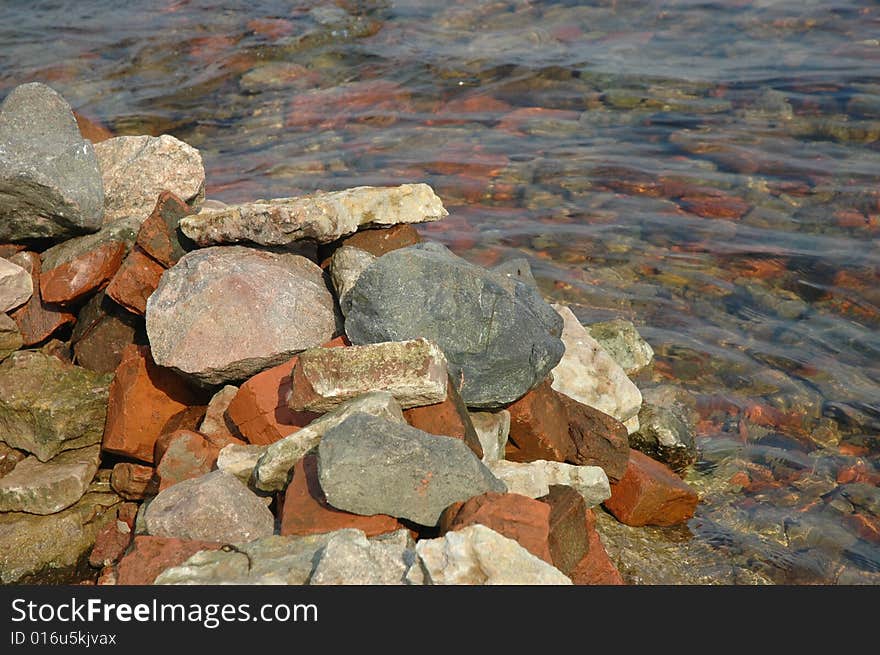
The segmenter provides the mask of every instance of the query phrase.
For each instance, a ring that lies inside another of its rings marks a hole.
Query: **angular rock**
[[[309,581],[309,585],[402,585],[409,584],[406,575],[416,560],[415,543],[408,530],[401,529],[395,532],[368,539],[366,534],[359,530],[341,530],[334,532],[320,553]]]
[[[360,530],[368,537],[395,531],[403,527],[397,519],[388,515],[378,514],[366,516],[338,510],[329,505],[319,483],[317,455],[312,452],[297,461],[294,467],[292,479],[286,490],[282,506],[280,535],[304,535],[325,533],[348,528]]]
[[[441,533],[459,530],[470,525],[479,524],[490,528],[500,534],[514,540],[534,555],[553,565],[549,541],[550,537],[550,506],[546,503],[517,494],[489,492],[472,498],[462,503],[454,503],[447,508],[441,517],[440,524]]]
[[[578,565],[588,553],[590,545],[590,537],[587,527],[587,510],[583,497],[570,486],[551,485],[549,494],[541,498],[541,502],[546,503],[550,510],[548,543],[551,556],[551,563],[566,575],[570,577]]]
[[[648,366],[653,359],[654,353],[653,349],[641,336],[633,323],[622,319],[616,319],[608,321],[590,324],[586,328],[590,334],[611,357],[614,361],[618,363],[629,376],[635,375]]]
[[[483,452],[482,461],[487,463],[504,459],[506,446],[508,439],[511,421],[510,414],[506,409],[494,412],[469,412],[472,424],[477,434]]]
[[[267,446],[263,445],[243,445],[229,444],[221,449],[218,455],[216,464],[218,469],[234,475],[244,483],[249,485],[252,480],[253,472],[260,458],[266,450]]]
[[[17,86],[0,105],[0,242],[45,238],[61,239],[98,230],[101,224],[104,198],[101,175],[92,143],[82,138],[69,104],[56,92],[42,83],[30,83]]]
[[[40,282],[41,266],[39,254],[29,252],[21,252],[12,257],[11,261],[26,269],[31,274],[33,292],[29,300],[23,305],[10,314],[17,324],[25,346],[35,345],[47,339],[58,330],[64,326],[75,322],[75,315],[58,306],[43,301],[40,291]]]
[[[213,446],[200,433],[189,430],[178,430],[162,436],[157,442],[153,457],[157,460],[156,473],[159,480],[159,492],[177,483],[204,475],[212,470],[219,454],[219,448]],[[165,441],[161,450],[159,455],[161,441]]]
[[[113,302],[102,290],[93,296],[80,310],[71,337],[74,361],[78,365],[90,370],[102,373],[114,373],[122,360],[123,352],[129,344],[146,342],[142,321]]]
[[[133,503],[124,503],[119,505],[116,514],[116,521],[109,523],[96,537],[95,545],[89,556],[89,564],[96,568],[111,566],[116,564],[125,553],[133,538],[133,530],[134,521],[137,510],[137,505]]]
[[[68,304],[75,302],[109,282],[118,270],[126,254],[126,246],[121,242],[104,243],[92,251],[72,261],[43,272],[40,277],[41,292],[44,302]]]
[[[643,399],[639,390],[622,369],[588,332],[568,307],[553,305],[564,321],[562,339],[565,344],[565,353],[558,365],[553,370],[552,388],[585,405],[592,407],[612,416],[626,425],[630,434],[637,429],[637,415]]]
[[[667,526],[686,522],[693,516],[699,499],[697,493],[663,464],[636,450],[631,450],[627,471],[620,481],[611,485],[611,497],[604,502],[604,507],[622,523],[632,526],[654,525]]]
[[[411,224],[402,223],[379,229],[360,229],[353,234],[341,239],[341,245],[356,248],[378,257],[395,250],[422,242],[422,238],[415,227]]]
[[[111,488],[123,498],[127,500],[140,500],[158,493],[158,480],[154,467],[125,462],[121,462],[114,465],[110,480]]]
[[[343,246],[335,251],[330,261],[330,274],[340,305],[343,310],[347,307],[345,303],[349,292],[354,286],[363,271],[375,261],[376,257],[367,252],[351,246]]]
[[[295,411],[327,412],[347,401],[371,391],[384,391],[392,395],[403,409],[442,402],[446,399],[448,378],[446,358],[436,345],[423,338],[408,341],[379,343],[366,346],[355,346],[343,348],[313,348],[300,354],[292,372],[291,392],[288,398],[288,406]]]
[[[101,442],[107,410],[108,390],[111,376],[95,373],[76,366],[66,365],[55,357],[34,351],[18,351],[0,363],[0,435],[7,444],[34,454],[41,461],[47,461],[63,450],[77,449]]]
[[[163,190],[159,195],[154,208],[152,212],[143,223],[138,231],[136,243],[144,252],[166,268],[170,268],[188,251],[193,249],[194,245],[186,236],[181,233],[178,226],[180,219],[193,213],[192,208],[172,192]]]
[[[404,413],[404,417],[411,426],[431,434],[454,437],[463,440],[479,459],[484,457],[483,449],[466,407],[451,379],[447,386],[447,394],[444,402],[407,409]]]
[[[169,191],[191,205],[197,205],[204,197],[205,172],[201,156],[197,149],[170,135],[164,134],[158,137],[148,136],[122,136],[105,140],[94,146],[102,176],[104,191],[104,224],[126,216],[136,217],[141,223],[148,217],[157,197],[164,191]]]
[[[71,507],[58,513],[47,515],[37,515],[20,512],[0,513],[0,583],[6,584],[49,583],[69,583],[68,577],[84,559],[94,544],[97,534],[107,525],[116,519],[116,512],[112,510],[120,501],[119,497],[111,493],[89,492]]]
[[[415,545],[419,557],[418,566],[423,572],[426,584],[462,585],[571,585],[571,580],[550,564],[532,554],[515,541],[483,525],[477,524],[446,534],[442,538],[421,540]]]
[[[318,266],[301,256],[273,253],[240,246],[199,249],[188,253],[163,275],[158,287],[147,301],[146,327],[155,360],[159,365],[172,368],[206,384],[218,384],[245,379],[268,367],[282,363],[301,350],[317,346],[333,338],[336,328],[334,302]]]
[[[131,312],[143,316],[146,312],[147,300],[155,292],[166,269],[158,262],[145,253],[139,246],[135,246],[126,257],[106,288],[107,295]]]
[[[436,525],[443,510],[451,504],[488,491],[506,492],[506,488],[461,440],[431,435],[405,425],[364,414],[354,414],[325,433],[318,446],[320,484],[330,505],[339,509],[365,515],[386,514],[428,526]]]
[[[593,507],[610,498],[611,494],[608,478],[601,468],[593,466],[579,466],[551,461],[535,461],[527,463],[519,463],[502,460],[486,464],[494,475],[506,484],[510,493],[515,493],[534,498],[540,498],[549,494],[551,485],[571,486],[582,495],[588,507]]]
[[[108,452],[134,458],[147,463],[153,463],[155,441],[163,434],[176,428],[172,420],[198,402],[197,397],[177,375],[156,365],[147,346],[131,345],[124,350],[123,357],[110,386],[106,425],[103,440],[103,449]]]
[[[301,239],[313,239],[319,243],[327,243],[352,233],[362,226],[376,226],[435,221],[449,214],[428,184],[405,184],[398,187],[359,187],[333,192],[322,192],[295,198],[281,198],[202,211],[195,215],[183,218],[180,223],[181,231],[200,246],[234,243],[248,241],[263,245],[285,245]]]
[[[695,428],[697,417],[695,409],[695,400],[686,390],[668,385],[663,385],[643,391],[644,401],[639,413],[640,429],[629,437],[630,446],[667,465],[677,472],[682,472],[697,460],[698,454],[695,438]]]
[[[1,478],[9,473],[14,469],[16,465],[27,457],[27,454],[21,451],[14,449],[2,442],[0,442],[0,478]]]
[[[0,258],[0,313],[8,312],[20,306],[29,300],[33,293],[33,280],[29,271],[10,261]]]
[[[586,528],[589,536],[589,545],[587,553],[570,574],[571,579],[575,585],[624,585],[625,583],[617,567],[612,561],[606,550],[598,532],[595,527],[595,520],[592,510],[587,510]]]
[[[375,391],[355,397],[313,421],[306,427],[280,440],[270,444],[258,461],[254,471],[254,483],[257,488],[267,491],[283,490],[287,486],[290,474],[295,464],[311,450],[316,447],[326,432],[355,414],[361,413],[384,419],[397,424],[406,425],[399,403],[389,393],[382,391]]]
[[[392,251],[380,258],[364,271],[347,297],[345,330],[353,344],[362,344],[407,339],[426,338],[437,344],[446,356],[451,374],[466,405],[471,408],[498,408],[513,402],[542,381],[562,357],[564,347],[560,338],[562,321],[533,287],[475,266],[456,256],[439,243],[424,243]]]
[[[219,549],[221,544],[209,541],[190,540],[142,535],[134,536],[132,549],[119,561],[117,585],[153,585],[156,577],[164,571],[179,565],[196,553],[203,551],[211,551]]]
[[[24,340],[16,322],[6,314],[0,313],[0,361],[2,361],[12,353],[19,349],[23,346]]]
[[[625,472],[629,456],[629,442],[626,428],[620,421],[605,413],[578,402],[563,394],[556,393],[564,408],[568,423],[568,431],[575,450],[574,456],[568,461],[580,465],[599,466],[605,471],[610,480],[619,480]]]
[[[99,467],[100,459],[100,447],[96,445],[76,450],[66,450],[45,463],[32,456],[18,463],[14,470],[0,479],[0,512],[26,512],[36,514],[53,514],[73,505],[82,498]]]
[[[264,503],[232,474],[217,470],[199,477],[180,482],[160,492],[150,503],[144,515],[147,529],[150,535],[228,543],[245,542],[271,535],[274,529],[274,517]]]
[[[227,423],[226,415],[226,411],[229,405],[240,389],[233,385],[226,385],[213,395],[208,405],[205,416],[199,428],[199,432],[208,435],[215,435],[223,437],[236,438]]]
[[[560,396],[550,387],[550,380],[546,380],[506,408],[511,416],[510,432],[506,448],[506,459],[517,462],[527,462],[539,460],[556,461],[560,462],[573,460],[576,454],[574,443],[569,434],[568,417],[564,403]]]

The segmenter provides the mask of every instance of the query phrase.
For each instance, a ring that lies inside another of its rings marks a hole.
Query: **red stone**
[[[586,528],[589,535],[589,547],[587,553],[570,574],[570,578],[575,585],[622,585],[626,584],[617,568],[608,555],[598,532],[595,527],[595,520],[592,510],[587,510]]]
[[[151,585],[159,574],[167,569],[181,564],[194,554],[203,550],[218,550],[222,544],[210,542],[140,535],[134,538],[133,547],[120,561],[117,568],[118,574],[117,585]]]
[[[159,492],[184,480],[195,478],[210,472],[213,468],[219,454],[219,449],[208,441],[205,436],[197,432],[189,430],[178,430],[164,435],[157,440],[154,450],[154,458],[158,463],[156,469],[156,474],[159,480]]]
[[[317,418],[320,414],[305,411],[297,412],[288,408],[287,397],[291,389],[291,373],[298,358],[294,357],[286,363],[264,370],[243,383],[226,410],[226,415],[234,424],[243,437],[251,444],[270,444],[301,429]],[[338,347],[347,345],[347,340],[342,336],[328,343],[323,347]]]
[[[26,246],[22,244],[0,244],[0,258],[8,259],[17,253],[25,250]]]
[[[95,584],[99,586],[112,585],[116,585],[118,577],[117,568],[115,565],[111,565],[102,568]]]
[[[63,326],[75,323],[76,319],[75,315],[55,305],[46,302],[42,299],[40,291],[41,261],[38,254],[31,252],[22,252],[15,255],[11,260],[31,273],[33,285],[33,293],[30,299],[23,305],[8,315],[15,320],[22,337],[24,346],[31,346],[44,341]]]
[[[318,479],[316,454],[308,454],[296,463],[293,470],[293,477],[285,492],[281,512],[280,535],[307,535],[323,533],[346,528],[360,529],[369,537],[395,531],[404,527],[396,518],[386,515],[375,515],[367,516],[350,513],[332,507],[327,502]]]
[[[411,113],[409,94],[404,88],[393,82],[382,80],[368,80],[326,89],[319,89],[298,94],[291,100],[286,121],[286,128],[315,129],[330,130],[344,127],[350,123],[367,123],[379,126],[387,126],[396,122],[401,113]]]
[[[463,176],[485,184],[485,179],[497,176],[501,171],[509,165],[509,159],[505,154],[488,152],[481,146],[465,142],[451,142],[437,152],[434,160],[425,164],[425,168],[433,173],[444,175],[456,175]]]
[[[378,257],[388,252],[422,242],[422,238],[414,226],[410,224],[399,224],[386,228],[377,228],[360,230],[341,240],[341,245],[352,246],[370,253]]]
[[[76,364],[93,371],[104,373],[113,373],[121,362],[123,350],[138,338],[138,333],[141,328],[141,319],[120,307],[100,292],[79,311],[75,328],[71,336],[71,343]]]
[[[158,482],[154,467],[125,462],[115,463],[110,480],[111,488],[122,497],[128,500],[140,500],[158,493]]]
[[[157,287],[162,275],[166,269],[158,262],[145,253],[140,247],[134,246],[106,288],[106,293],[115,301],[130,311],[143,316],[145,313],[147,300]]]
[[[185,246],[189,248],[191,242],[178,230],[178,224],[181,218],[194,213],[193,209],[174,194],[168,191],[162,191],[159,196],[157,203],[149,217],[142,224],[137,235],[136,244],[146,254],[166,268],[173,266],[186,252]]]
[[[569,435],[566,408],[559,396],[551,387],[550,381],[546,380],[506,408],[511,414],[510,434],[506,450],[506,459],[518,462],[529,462],[539,460],[559,461],[560,462],[571,461],[576,455],[575,447]]]
[[[103,440],[103,451],[130,457],[152,464],[155,441],[163,434],[171,429],[169,422],[190,407],[198,404],[198,398],[173,371],[155,365],[148,346],[131,345],[124,350],[122,360],[110,385],[108,410]]]
[[[124,554],[133,539],[133,530],[135,517],[137,510],[137,505],[133,503],[125,503],[118,509],[117,520],[112,522],[99,532],[89,558],[90,565],[96,568],[109,566],[117,563]]]
[[[576,453],[569,461],[574,464],[581,465],[599,466],[605,471],[610,480],[619,480],[625,473],[629,456],[628,431],[622,423],[613,417],[598,410],[583,404],[563,394],[556,392],[559,399],[565,408],[568,424],[568,431]]]
[[[604,502],[605,508],[624,524],[632,526],[654,525],[667,526],[684,523],[693,516],[698,500],[696,492],[665,465],[632,448],[626,472],[620,481],[611,484],[611,498]]]
[[[483,450],[467,409],[451,378],[447,388],[447,396],[444,402],[431,405],[410,408],[403,412],[404,417],[411,426],[430,434],[449,436],[463,440],[479,459],[483,457]]]
[[[108,283],[119,269],[126,254],[126,244],[121,242],[113,241],[105,243],[85,254],[41,274],[40,279],[40,287],[43,300],[53,303],[73,303]]]
[[[74,111],[73,114],[78,126],[81,135],[84,139],[88,139],[94,143],[98,143],[113,137],[112,132],[97,121],[87,117],[78,112]]]
[[[550,537],[551,508],[549,504],[519,494],[487,492],[463,502],[455,503],[445,510],[441,516],[440,523],[441,534],[461,529],[474,524],[481,524],[517,542],[531,553],[553,565]]]
[[[588,553],[589,547],[589,534],[586,528],[587,508],[583,496],[570,486],[551,485],[549,494],[539,499],[550,507],[549,523],[550,529],[548,543],[553,565],[568,576]]]
[[[680,198],[679,205],[687,212],[706,218],[715,218],[739,220],[751,209],[751,205],[742,199],[711,188],[689,189],[686,195]]]
[[[490,95],[483,93],[476,93],[461,97],[452,99],[447,102],[438,110],[434,112],[435,118],[426,121],[425,125],[452,125],[465,124],[475,121],[483,121],[495,119],[499,115],[508,112],[512,108],[509,104]]]

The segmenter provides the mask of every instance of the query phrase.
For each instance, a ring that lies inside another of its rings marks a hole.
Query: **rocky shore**
[[[544,300],[523,258],[483,268],[424,238],[414,225],[442,220],[448,213],[430,185],[370,186],[229,205],[205,198],[205,175],[199,150],[171,136],[112,136],[83,125],[60,94],[34,82],[13,89],[0,107],[0,493],[0,582],[80,582],[119,584],[615,584],[639,581],[618,558],[635,529],[642,540],[654,527],[684,526],[694,515],[699,494],[679,476],[696,461],[694,405],[686,392],[668,384],[642,390],[634,380],[650,365],[654,352],[627,320],[582,325],[571,308]],[[628,530],[601,529],[610,520]]]

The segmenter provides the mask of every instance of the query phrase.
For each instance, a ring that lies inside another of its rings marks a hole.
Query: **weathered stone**
[[[0,241],[18,241],[40,238],[64,238],[97,230],[101,224],[104,197],[100,171],[92,143],[82,138],[69,104],[56,92],[40,82],[19,85],[8,95],[0,107]]]
[[[409,584],[406,576],[416,559],[415,544],[408,530],[401,529],[395,532],[368,539],[366,534],[359,530],[340,530],[334,532],[320,553],[309,581],[310,585],[402,585]]]
[[[491,271],[495,273],[524,283],[532,286],[536,286],[536,282],[532,273],[530,265],[526,258],[514,258],[501,263],[492,267]]]
[[[493,474],[506,484],[510,493],[515,493],[534,498],[540,498],[549,494],[551,485],[571,486],[582,495],[588,507],[593,507],[610,498],[611,494],[608,478],[601,468],[594,466],[579,466],[552,461],[537,461],[521,463],[503,460],[486,464]]]
[[[29,271],[16,264],[0,257],[0,313],[7,312],[20,306],[29,300],[33,293],[33,280]]]
[[[549,542],[550,536],[550,506],[546,503],[517,494],[489,492],[472,498],[466,501],[450,505],[441,516],[440,523],[441,534],[462,529],[469,525],[480,524],[490,528],[500,534],[514,540],[534,555],[553,565]]]
[[[320,192],[302,197],[265,200],[217,209],[205,210],[181,220],[180,227],[184,234],[201,246],[234,243],[248,241],[263,245],[285,245],[301,239],[311,238],[320,243],[326,243],[355,232],[360,226],[375,226],[436,221],[449,214],[428,184],[405,184],[398,187],[359,187],[333,192]]]
[[[312,452],[298,460],[294,467],[292,479],[286,490],[282,506],[280,535],[305,535],[323,533],[348,528],[358,529],[369,537],[394,531],[403,527],[397,519],[388,515],[378,514],[365,516],[339,510],[329,505],[319,483],[317,455]]]
[[[12,353],[21,348],[24,340],[16,322],[6,314],[0,313],[0,361],[2,361]]]
[[[449,380],[445,402],[407,409],[404,413],[404,417],[410,425],[427,433],[454,437],[464,441],[477,457],[482,458],[484,454],[481,444],[466,407],[458,392],[455,388],[454,381]]]
[[[29,300],[23,305],[10,314],[17,324],[25,346],[35,345],[45,340],[62,327],[75,322],[75,315],[56,305],[44,302],[41,295],[39,282],[41,270],[40,256],[32,252],[22,252],[12,256],[11,261],[26,269],[31,274],[33,292]]]
[[[274,517],[263,502],[233,475],[217,470],[196,478],[182,481],[160,492],[151,502],[145,513],[146,527],[150,535],[230,543],[250,541],[274,533]]]
[[[345,332],[354,344],[362,344],[407,339],[426,338],[437,344],[446,355],[450,372],[467,406],[473,408],[497,408],[513,402],[542,381],[562,356],[564,348],[560,338],[562,321],[533,287],[475,266],[456,256],[439,243],[424,243],[392,251],[379,258],[364,271],[347,297]]]
[[[510,414],[506,409],[494,412],[469,412],[472,424],[477,434],[483,453],[482,462],[487,463],[504,459],[511,421]]]
[[[560,462],[573,460],[576,454],[574,443],[569,434],[567,411],[563,401],[550,385],[550,381],[546,380],[507,407],[511,418],[509,438],[506,447],[506,459],[517,462],[527,462],[539,460],[556,461]]]
[[[116,564],[125,553],[133,538],[133,525],[138,506],[133,503],[123,503],[117,506],[116,515],[116,520],[108,524],[97,534],[95,544],[89,556],[89,564],[96,568],[111,566]]]
[[[96,445],[80,449],[63,451],[47,462],[43,462],[32,456],[18,463],[14,470],[0,479],[0,512],[26,512],[36,514],[52,514],[67,508],[79,501],[85,493],[98,468],[100,461],[100,447]]]
[[[692,517],[699,499],[697,493],[663,464],[636,450],[631,450],[627,471],[620,481],[611,485],[611,497],[605,501],[604,507],[622,523],[632,526],[654,525],[667,526],[686,522]]]
[[[193,405],[198,405],[198,398],[177,375],[156,365],[147,346],[131,345],[124,350],[123,357],[110,386],[106,426],[104,430],[103,447],[105,451],[134,458],[152,464],[155,441],[162,435],[176,428],[172,420]]]
[[[364,270],[374,262],[377,257],[367,252],[351,246],[342,246],[334,252],[330,262],[330,274],[340,305],[343,310],[347,307],[344,301]]]
[[[301,256],[274,253],[240,246],[205,248],[188,253],[163,275],[158,287],[147,301],[146,328],[156,363],[170,367],[207,384],[218,384],[245,379],[266,368],[286,361],[299,351],[320,345],[332,339],[337,328],[333,297],[327,288],[318,266]]]
[[[387,514],[428,526],[436,525],[443,510],[451,504],[488,491],[506,492],[506,488],[461,440],[430,435],[409,426],[360,413],[353,415],[325,433],[318,446],[320,483],[330,506],[360,514]]]
[[[126,216],[136,217],[141,223],[148,217],[157,197],[162,191],[169,191],[191,205],[197,205],[204,197],[205,172],[201,156],[197,149],[170,135],[164,134],[158,137],[148,136],[122,136],[105,140],[94,146],[102,176],[104,191],[104,224]]]
[[[405,420],[398,403],[389,393],[382,391],[375,391],[355,397],[313,421],[307,426],[271,444],[260,458],[254,470],[254,483],[257,488],[267,491],[281,490],[286,487],[293,467],[307,452],[316,447],[326,432],[341,423],[354,414],[363,413],[403,425]]]
[[[221,544],[209,541],[188,540],[144,535],[134,536],[132,549],[119,561],[117,585],[152,585],[159,574],[166,570],[181,564],[194,554],[203,551],[211,551],[220,548]]]
[[[353,234],[340,240],[341,245],[356,248],[378,257],[394,250],[423,242],[417,230],[412,224],[402,223],[379,229],[360,229]]]
[[[69,576],[84,559],[94,544],[97,535],[106,525],[115,520],[116,512],[111,509],[120,502],[119,497],[111,493],[86,493],[74,506],[58,513],[47,515],[37,515],[21,512],[0,513],[0,584],[48,582],[67,582]]]
[[[424,574],[425,584],[464,585],[570,585],[572,581],[556,568],[531,553],[514,540],[504,536],[483,525],[475,524],[456,531],[446,533],[442,538],[421,540],[415,545],[419,557],[418,566]]]
[[[152,212],[142,224],[137,234],[136,243],[144,252],[166,268],[173,266],[185,253],[193,248],[194,244],[184,235],[180,231],[178,226],[180,219],[192,213],[192,208],[170,191],[162,191],[159,195],[154,208]]]
[[[585,405],[592,407],[612,416],[627,425],[630,434],[637,429],[637,415],[643,399],[639,390],[622,369],[589,333],[567,306],[553,305],[564,321],[562,339],[565,344],[565,353],[558,365],[553,370],[552,388]]]
[[[133,343],[146,341],[142,321],[130,313],[121,308],[102,291],[93,296],[80,310],[70,339],[76,364],[93,371],[104,373],[114,373],[121,362],[124,349]]]
[[[585,326],[589,333],[600,345],[624,370],[630,376],[635,375],[647,367],[653,359],[654,353],[653,349],[641,336],[633,323],[622,319],[615,319],[608,321],[596,323]]]
[[[178,430],[161,437],[157,442],[153,457],[157,460],[156,473],[159,480],[159,492],[185,480],[199,477],[211,471],[216,463],[220,448],[213,447],[200,433],[189,430]],[[167,440],[159,455],[160,442],[166,439]]]
[[[18,463],[27,458],[27,454],[22,451],[15,449],[0,441],[0,479],[12,471]]]
[[[676,472],[683,471],[697,460],[698,454],[695,439],[695,428],[696,422],[695,401],[686,390],[668,385],[662,385],[643,392],[644,401],[639,413],[640,429],[629,437],[630,446],[669,466]]]
[[[551,555],[551,563],[566,575],[570,577],[577,566],[587,554],[590,546],[590,538],[587,528],[587,510],[583,497],[570,486],[551,485],[549,494],[539,499],[550,508],[548,545]]]
[[[564,408],[568,423],[568,432],[575,449],[574,455],[568,461],[580,465],[600,466],[611,480],[619,480],[625,472],[629,455],[629,442],[626,428],[620,421],[605,413],[581,403],[561,393],[556,393]]]
[[[589,538],[589,544],[587,552],[583,559],[576,566],[570,575],[574,585],[624,585],[625,583],[618,569],[609,556],[595,526],[596,522],[592,510],[587,509],[586,514],[586,528]]]
[[[121,462],[114,465],[110,480],[111,488],[122,497],[128,500],[140,500],[158,493],[158,481],[154,467],[125,462]]]
[[[227,423],[226,415],[226,411],[229,405],[240,389],[233,385],[226,385],[213,395],[208,404],[204,419],[199,427],[199,432],[208,435],[213,435],[236,438],[232,431]]]
[[[327,412],[347,401],[371,391],[384,391],[392,395],[403,409],[441,402],[446,399],[448,378],[446,360],[440,349],[433,343],[424,339],[416,339],[411,341],[389,342],[342,348],[314,348],[300,353],[292,373],[291,391],[288,400],[288,406],[295,411]]]
[[[106,288],[107,295],[131,312],[143,316],[146,312],[147,300],[155,291],[166,269],[158,262],[145,253],[137,244],[128,254]]]
[[[66,365],[55,357],[34,351],[18,351],[0,363],[0,435],[8,445],[30,452],[43,462],[47,461],[63,450],[76,449],[101,442],[107,410],[108,389],[111,376],[96,373],[76,366]]]
[[[251,484],[254,469],[260,458],[266,450],[267,446],[263,445],[243,445],[229,444],[221,449],[218,455],[216,464],[218,469],[234,475],[245,484]]]

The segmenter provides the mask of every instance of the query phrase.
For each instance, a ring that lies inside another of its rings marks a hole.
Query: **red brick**
[[[162,275],[166,269],[158,262],[145,253],[140,247],[135,246],[130,252],[106,288],[106,293],[115,301],[133,313],[141,315],[145,314],[147,300],[157,287]]]
[[[447,396],[444,402],[431,405],[410,408],[403,412],[404,417],[411,426],[431,434],[455,437],[462,440],[468,445],[478,458],[483,458],[482,447],[466,407],[452,380],[447,386]]]
[[[195,478],[211,471],[215,465],[220,449],[209,442],[204,435],[194,431],[183,429],[162,435],[156,442],[154,450],[154,458],[158,463],[156,469],[156,474],[159,480],[159,492],[184,480]]]
[[[626,584],[617,568],[608,555],[598,532],[595,527],[595,521],[592,510],[587,510],[586,528],[589,535],[589,545],[588,552],[571,573],[570,577],[575,585],[622,585]]]
[[[29,346],[37,344],[45,340],[62,327],[66,325],[75,323],[76,319],[75,315],[58,306],[43,301],[40,291],[41,261],[38,254],[31,252],[24,252],[16,254],[11,261],[25,268],[31,273],[33,284],[33,293],[30,299],[23,305],[9,315],[15,320],[23,339],[23,346]]]
[[[140,500],[158,493],[158,480],[156,476],[154,467],[125,462],[120,462],[115,465],[112,471],[110,480],[111,488],[122,497],[128,500]]]
[[[551,383],[545,380],[542,384],[530,391],[521,398],[507,407],[511,417],[510,433],[506,451],[506,460],[524,462],[543,460],[564,462],[572,460],[577,455],[569,433],[566,408],[555,391],[551,387]]]
[[[183,255],[192,243],[179,231],[178,226],[180,219],[195,212],[192,208],[174,194],[168,191],[164,191],[159,195],[156,205],[148,218],[142,224],[137,235],[136,244],[146,254],[166,268],[173,266]]]
[[[123,555],[132,541],[134,521],[137,510],[137,505],[133,503],[124,503],[117,512],[117,520],[112,522],[99,532],[89,558],[90,565],[97,568],[116,564]]]
[[[550,529],[548,542],[553,565],[569,577],[579,563],[587,554],[589,547],[589,534],[587,530],[587,508],[584,499],[579,492],[569,486],[551,485],[549,494],[539,499],[550,507],[549,523]]]
[[[126,246],[124,242],[112,241],[103,244],[93,250],[43,273],[40,277],[40,287],[43,300],[52,303],[72,303],[107,284],[113,277],[120,267],[126,254]]]
[[[557,392],[558,399],[565,408],[568,424],[568,432],[574,447],[574,456],[569,460],[572,464],[598,466],[604,470],[610,480],[618,480],[624,475],[629,457],[628,431],[622,423],[613,417],[594,408],[585,405],[563,394]]]
[[[117,568],[118,574],[117,585],[151,585],[159,574],[167,569],[181,564],[194,554],[202,550],[218,550],[222,544],[209,542],[150,536],[135,536],[132,549],[120,560]]]

